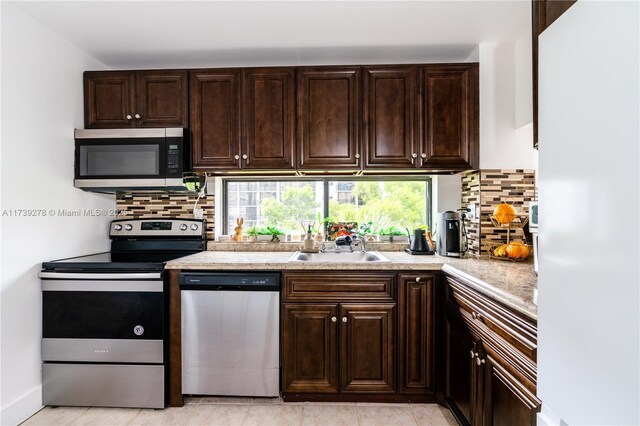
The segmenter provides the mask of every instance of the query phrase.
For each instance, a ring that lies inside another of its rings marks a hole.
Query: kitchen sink
[[[358,252],[336,252],[314,253],[309,253],[297,252],[288,260],[291,262],[316,262],[339,263],[373,263],[390,262],[389,259],[375,251],[365,252],[356,251]]]

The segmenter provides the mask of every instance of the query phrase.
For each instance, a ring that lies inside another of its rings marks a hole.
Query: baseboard
[[[556,413],[547,405],[543,403],[541,411],[537,415],[537,424],[541,426],[565,426],[568,424],[562,420],[560,416]]]
[[[18,399],[0,410],[0,424],[4,426],[17,425],[30,417],[37,412],[43,407],[42,402],[42,386],[38,386],[30,392],[24,395]]]

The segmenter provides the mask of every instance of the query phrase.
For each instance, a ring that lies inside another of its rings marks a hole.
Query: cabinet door
[[[188,76],[187,71],[157,70],[159,71],[136,71],[136,107],[134,117],[138,127],[188,127],[188,118],[187,114],[188,106]]]
[[[112,72],[84,72],[84,94],[85,128],[113,128],[134,127],[135,123],[133,118],[135,105],[135,80],[133,71],[116,71]]]
[[[473,64],[429,65],[422,68],[424,89],[422,136],[421,167],[427,169],[470,169],[477,168],[479,164],[479,92],[478,63]]]
[[[394,66],[390,67],[364,67],[364,130],[365,168],[415,168],[417,164],[416,132],[417,112],[419,101],[418,78],[418,68],[413,66]]]
[[[401,275],[399,286],[399,363],[399,393],[425,393],[434,391],[433,386],[434,369],[433,365],[434,353],[434,300],[435,276],[430,274],[420,275]]]
[[[329,393],[338,392],[339,375],[338,370],[337,304],[290,304],[283,304],[282,325],[282,392],[310,392]]]
[[[341,338],[341,391],[346,392],[364,392],[395,393],[394,360],[395,343],[394,334],[394,323],[395,303],[393,304],[342,304],[340,308]]]
[[[192,135],[193,165],[194,170],[231,170],[240,168],[240,69],[218,69],[214,70],[191,71],[190,76],[190,119]]]
[[[298,129],[298,138],[300,142],[298,168],[323,170],[360,169],[360,131],[361,119],[359,110],[360,102],[360,67],[334,67],[330,68],[298,68],[297,105]]]
[[[243,70],[243,123],[242,136],[243,142],[242,169],[295,169],[295,156],[294,151],[295,85],[293,68],[258,68]]]
[[[446,373],[445,394],[446,400],[453,413],[461,424],[473,424],[476,400],[475,396],[476,374],[475,362],[476,344],[469,333],[460,325],[456,322],[447,320],[446,341]]]
[[[522,385],[490,355],[484,355],[481,361],[484,372],[484,380],[483,393],[484,397],[483,412],[483,425],[510,426],[514,425],[523,426],[536,426],[536,417],[541,404],[537,397]]]

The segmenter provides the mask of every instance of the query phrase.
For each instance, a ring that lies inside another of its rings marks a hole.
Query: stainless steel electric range
[[[43,405],[161,408],[166,407],[168,379],[168,336],[166,284],[163,270],[165,261],[206,250],[205,223],[201,220],[179,219],[154,219],[114,220],[110,225],[111,252],[43,262],[41,274],[43,297],[42,375],[43,379]]]

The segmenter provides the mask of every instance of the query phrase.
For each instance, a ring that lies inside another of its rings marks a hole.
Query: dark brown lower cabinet
[[[341,392],[360,392],[391,393],[395,392],[395,347],[394,330],[395,302],[385,304],[344,304],[340,306],[341,328],[340,332],[341,336]]]
[[[539,403],[534,395],[529,391],[494,358],[487,354],[481,361],[480,366],[484,381],[484,420],[482,424],[500,426],[532,426],[536,425],[536,419]]]
[[[536,335],[535,322],[497,304],[459,281],[448,277],[447,284],[445,338],[446,364],[445,401],[460,424],[476,426],[509,426],[534,425],[542,403],[536,396]]]
[[[339,388],[338,363],[338,345],[337,336],[338,332],[337,317],[337,304],[284,304],[282,317],[283,325],[283,361],[282,365],[283,379],[283,389],[290,392],[307,392],[330,393],[338,392]]]
[[[318,393],[357,392],[376,393],[395,392],[394,327],[395,303],[371,304],[284,303],[283,308],[282,324],[283,336],[283,354],[282,371],[283,392],[300,393]]]
[[[398,339],[399,345],[398,370],[399,394],[434,394],[435,390],[434,382],[435,370],[434,366],[435,340],[435,299],[436,275],[432,273],[424,273],[420,274],[400,274],[398,279],[399,283],[398,297],[399,315]]]
[[[473,354],[477,351],[476,345],[469,332],[455,322],[447,321],[446,351],[447,371],[445,389],[446,400],[453,413],[461,424],[476,424],[473,417],[476,412],[476,390],[477,376],[475,371]]]

